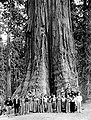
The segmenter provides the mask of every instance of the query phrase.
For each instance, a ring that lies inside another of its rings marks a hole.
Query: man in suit
[[[18,115],[19,113],[20,105],[20,101],[18,97],[18,96],[17,94],[13,101],[14,107],[14,111],[15,115]]]
[[[5,105],[7,110],[7,114],[10,114],[11,109],[13,104],[11,98],[12,97],[7,97],[9,98],[5,101]]]

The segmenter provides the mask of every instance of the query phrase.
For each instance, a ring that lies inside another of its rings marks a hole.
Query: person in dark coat
[[[75,96],[73,94],[72,99],[70,103],[70,112],[73,113],[75,112]]]
[[[14,111],[15,115],[19,114],[20,104],[20,100],[19,99],[17,94],[13,101],[14,107]]]
[[[11,110],[13,104],[11,98],[12,97],[7,97],[9,98],[5,101],[5,105],[7,110],[7,114],[10,114],[10,110]]]

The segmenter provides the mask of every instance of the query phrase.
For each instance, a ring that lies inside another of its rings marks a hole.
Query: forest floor
[[[91,101],[89,102],[88,102],[82,105],[82,113],[75,113],[77,112],[73,113],[31,113],[27,115],[15,116],[12,115],[8,116],[3,116],[5,115],[1,116],[0,115],[0,120],[91,120]]]

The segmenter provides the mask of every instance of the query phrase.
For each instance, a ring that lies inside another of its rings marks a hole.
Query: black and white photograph
[[[91,0],[0,0],[0,120],[91,120]]]

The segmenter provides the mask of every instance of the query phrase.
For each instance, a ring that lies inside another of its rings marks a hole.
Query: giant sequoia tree
[[[28,21],[26,27],[26,40],[25,44],[26,48],[26,52],[25,53],[26,57],[27,71],[25,80],[22,83],[17,90],[16,90],[14,95],[19,93],[22,95],[26,94],[27,91],[33,91],[38,95],[42,93],[45,94],[56,93],[60,91],[62,87],[66,87],[66,86],[69,82],[73,88],[78,86],[75,59],[74,52],[75,54],[74,44],[74,40],[72,36],[71,18],[70,13],[70,0],[27,0],[26,5],[26,9],[28,17]]]
[[[38,95],[43,94],[52,94],[60,92],[60,91],[62,87],[66,87],[68,83],[74,88],[78,87],[78,78],[76,69],[75,56],[74,40],[72,36],[71,13],[70,15],[70,0],[27,0],[25,3],[26,12],[28,17],[24,30],[25,30],[25,35],[24,39],[25,43],[24,50],[24,55],[26,66],[26,76],[25,78],[16,90],[14,94],[14,95],[17,94],[24,95],[29,91],[34,92],[32,93]],[[20,3],[18,4],[23,4],[22,0],[16,0]],[[13,2],[13,0],[9,1]],[[12,17],[13,13],[11,16]]]

